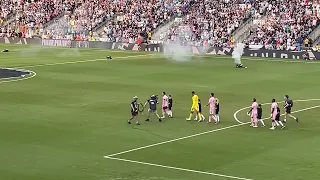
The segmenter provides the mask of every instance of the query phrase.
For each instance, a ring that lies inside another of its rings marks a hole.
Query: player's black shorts
[[[202,111],[201,109],[202,109],[200,105],[199,108],[199,113],[203,112]]]
[[[132,116],[134,117],[138,115],[138,112],[131,111]]]
[[[258,114],[257,119],[262,119],[262,117],[263,116],[259,115]]]
[[[169,106],[168,109],[171,110],[172,110],[172,106]]]
[[[280,121],[280,113],[278,113],[275,118],[276,121]]]
[[[287,107],[286,109],[286,113],[291,114],[291,107]]]
[[[215,108],[215,113],[216,115],[219,114],[219,108],[217,108],[216,110]]]
[[[148,111],[151,113],[155,113],[156,111],[156,109],[149,109]]]

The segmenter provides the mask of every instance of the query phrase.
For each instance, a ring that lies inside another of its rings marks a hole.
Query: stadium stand
[[[250,27],[251,31],[246,43],[254,45],[267,45],[271,48],[282,49],[296,46],[297,42],[311,47],[311,39],[319,41],[319,32],[315,30],[319,27],[320,9],[319,0],[310,1],[306,0],[284,0],[280,1],[266,0],[151,0],[147,1],[137,0],[29,0],[7,0],[0,2],[0,36],[19,37],[43,36],[41,38],[62,39],[94,40],[98,38],[104,41],[128,42],[132,43],[142,39],[150,40],[153,34],[167,24],[169,28],[160,33],[159,40],[163,42],[172,42],[184,44],[224,47],[232,47],[234,42],[233,34],[239,30],[244,23],[255,18],[254,28]],[[13,22],[4,24],[10,15],[15,17]],[[313,38],[309,39],[311,33]]]
[[[24,0],[18,1],[12,0],[14,8],[15,13],[15,20],[7,25],[3,25],[2,30],[2,36],[4,32],[7,36],[20,37],[31,37],[34,35],[39,35],[43,29],[44,26],[52,20],[57,17],[64,14],[66,12],[71,13],[77,6],[78,2],[74,0],[48,0],[26,1],[22,1]]]
[[[264,45],[269,48],[274,49],[294,49],[299,44],[308,47],[312,45],[311,39],[307,36],[316,28],[317,28],[320,22],[319,18],[320,18],[319,4],[317,3],[312,4],[307,1],[293,0],[283,0],[281,1],[275,1],[269,4],[268,11],[269,13],[267,18],[263,21],[257,23],[255,28],[251,30],[251,34],[248,38],[248,43],[254,45]]]

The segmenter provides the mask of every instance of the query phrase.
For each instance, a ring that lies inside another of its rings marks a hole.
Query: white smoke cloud
[[[234,60],[235,64],[242,64],[241,62],[241,58],[244,52],[245,44],[241,43],[237,43],[235,47],[233,52],[232,53],[232,57]]]

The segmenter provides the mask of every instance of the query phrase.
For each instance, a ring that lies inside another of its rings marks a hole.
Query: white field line
[[[32,75],[26,76],[24,77],[26,78],[6,78],[9,80],[6,80],[0,81],[0,84],[3,83],[13,82],[25,80],[30,79],[36,76],[37,74],[35,72],[28,70],[31,74]]]
[[[235,112],[233,116],[234,116],[234,118],[238,123],[243,124],[247,124],[249,123],[245,123],[241,121],[237,118],[237,114],[241,111],[243,111],[243,110],[251,108],[251,106],[247,106],[249,107],[245,107],[240,109]],[[320,101],[320,99],[306,99],[304,100],[293,100],[296,102],[305,102],[316,101]],[[260,104],[263,105],[268,105],[272,103],[262,103],[264,104]],[[269,118],[266,118],[262,120],[268,119]],[[281,103],[285,103],[283,102],[285,101],[281,102]]]
[[[183,171],[195,173],[209,175],[222,177],[231,179],[244,180],[254,180],[252,179],[245,178],[239,177],[226,175],[214,173],[207,172],[194,170],[181,168],[169,166],[162,165],[150,163],[137,161],[125,159],[110,157],[106,157],[104,158],[109,159],[121,161],[145,165],[158,167],[170,169],[181,171]]]
[[[110,59],[103,58],[105,59],[93,59],[89,60],[73,61],[63,62],[55,63],[41,64],[33,65],[29,65],[21,67],[13,67],[17,69],[20,68],[27,68],[34,67],[51,66],[60,65],[69,64],[73,64],[89,62],[104,61],[111,61],[115,59],[115,60],[122,59],[132,58],[139,57],[150,56],[150,54],[147,54],[143,55],[135,55],[131,56],[117,57],[114,58],[109,60]]]
[[[148,148],[160,145],[169,143],[186,139],[199,136],[206,134],[207,134],[220,131],[237,127],[247,124],[251,122],[243,123],[242,122],[239,124],[233,125],[221,128],[208,131],[187,136],[170,140],[157,143],[149,145],[136,148],[120,152],[104,156],[104,158],[108,158],[124,154],[131,152],[137,151],[139,150]],[[291,112],[293,113],[296,113],[308,110],[313,109],[320,107],[320,105],[316,105],[318,106],[314,106],[307,108],[302,109],[295,111]],[[267,119],[269,118],[266,118],[263,120]],[[280,115],[283,116],[284,114]]]

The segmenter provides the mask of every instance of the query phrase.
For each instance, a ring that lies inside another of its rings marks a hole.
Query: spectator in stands
[[[303,44],[306,47],[310,47],[311,43],[307,36],[320,24],[319,18],[313,8],[310,4],[300,0],[284,0],[280,1],[270,1],[269,8],[269,14],[265,21],[261,21],[261,23],[257,24],[257,28],[253,29],[249,39],[250,44],[255,44],[264,45],[272,49],[294,49]]]

